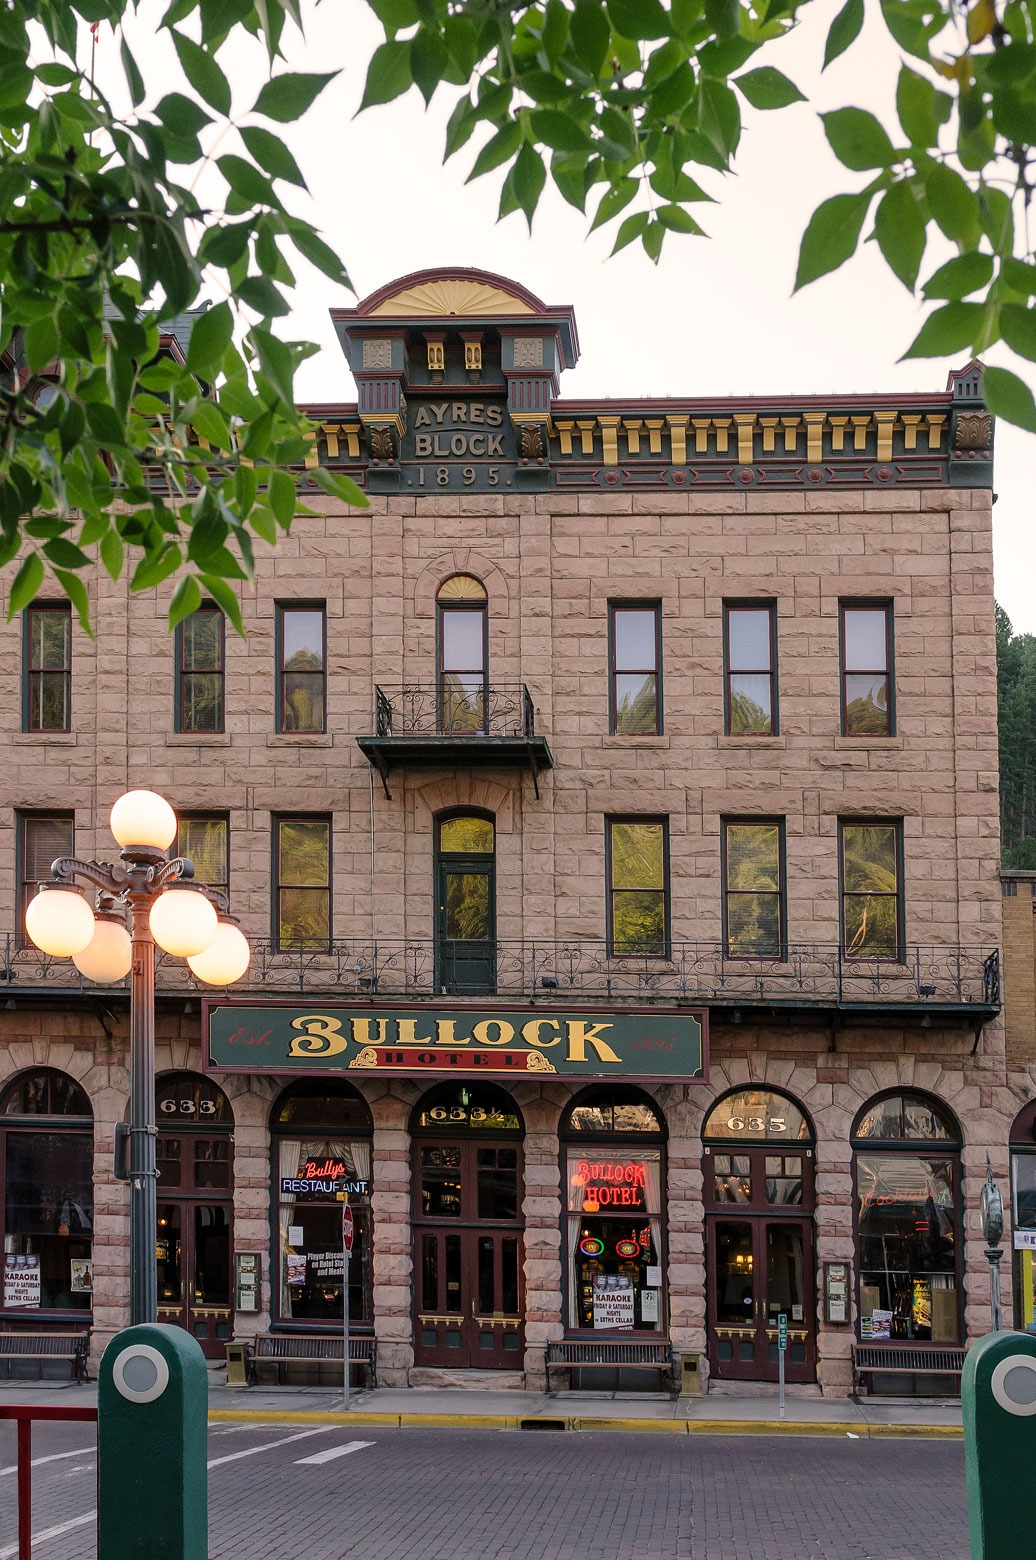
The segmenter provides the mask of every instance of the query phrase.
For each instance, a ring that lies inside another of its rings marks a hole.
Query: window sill
[[[670,748],[670,737],[665,734],[658,735],[638,734],[611,734],[602,738],[602,747],[607,748],[636,748],[664,750]]]
[[[75,746],[78,742],[78,736],[76,732],[41,731],[39,732],[22,732],[12,734],[8,740],[14,745],[37,746],[50,744],[56,746]]]
[[[779,734],[774,735],[728,734],[719,737],[719,747],[729,749],[759,749],[781,750],[786,748],[787,742],[786,736]]]
[[[835,750],[849,750],[863,748],[872,748],[882,750],[902,750],[904,742],[903,736],[871,736],[862,734],[855,736],[836,736],[834,740]]]
[[[312,733],[272,733],[267,736],[266,743],[267,747],[291,746],[308,747],[329,747],[333,745],[333,734],[314,732]]]
[[[179,747],[183,746],[194,747],[231,746],[232,738],[229,733],[192,733],[167,733],[165,739],[165,745],[171,747]]]

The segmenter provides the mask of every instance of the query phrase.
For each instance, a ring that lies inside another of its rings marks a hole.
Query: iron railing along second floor
[[[477,675],[452,674],[435,683],[375,686],[375,734],[380,737],[468,736],[532,738],[535,734],[534,706],[525,683],[508,684],[485,681]]]

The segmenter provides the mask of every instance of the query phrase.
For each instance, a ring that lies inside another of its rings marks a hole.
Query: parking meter
[[[207,1560],[207,1423],[208,1393],[205,1360],[198,1342],[182,1329],[162,1324],[131,1327],[115,1335],[105,1350],[100,1366],[98,1396],[98,1560]]]
[[[982,1338],[969,1349],[962,1374],[962,1397],[971,1552],[972,1560],[1031,1560],[1033,1553],[1033,1518],[1030,1492],[1033,1469],[1036,1465],[1036,1338],[1021,1332],[994,1332]]]

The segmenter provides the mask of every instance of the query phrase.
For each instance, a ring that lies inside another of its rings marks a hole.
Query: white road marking
[[[369,1441],[353,1441],[342,1445],[327,1449],[319,1453],[302,1459],[296,1460],[295,1465],[322,1465],[343,1456],[375,1444]]]
[[[229,1454],[216,1458],[209,1459],[207,1465],[210,1469],[225,1463],[258,1454],[279,1446],[304,1438],[320,1434],[326,1434],[334,1430],[340,1430],[339,1426],[331,1425],[303,1431],[273,1442],[265,1442],[257,1446],[235,1453]]]
[[[33,1547],[47,1540],[61,1536],[74,1529],[95,1521],[97,1513],[95,1509],[80,1516],[33,1535],[32,1540]],[[0,1560],[14,1560],[19,1551],[19,1544],[15,1543],[0,1550]]]
[[[47,1455],[32,1459],[30,1466],[34,1467],[60,1460],[86,1455],[94,1451],[93,1446],[60,1453]],[[0,1468],[0,1477],[17,1473],[17,1464],[6,1467]]]

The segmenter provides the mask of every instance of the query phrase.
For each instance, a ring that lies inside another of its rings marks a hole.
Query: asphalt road
[[[528,1431],[388,1429],[237,1423],[210,1427],[210,1560],[732,1560],[968,1560],[962,1448],[960,1442]],[[95,1560],[95,1456],[92,1425],[34,1427],[34,1560]],[[16,1560],[17,1544],[13,1424],[0,1422],[0,1560]]]

